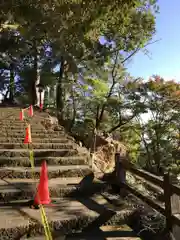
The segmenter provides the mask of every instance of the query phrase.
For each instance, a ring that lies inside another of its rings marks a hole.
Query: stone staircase
[[[108,188],[107,184],[95,178],[89,165],[90,157],[88,151],[78,146],[72,138],[66,134],[62,127],[58,131],[52,130],[46,130],[41,123],[41,119],[47,117],[46,113],[35,112],[34,116],[30,121],[31,127],[32,143],[30,146],[33,148],[35,160],[35,180],[32,179],[32,175],[29,157],[29,150],[27,144],[23,143],[25,135],[25,123],[19,120],[19,115],[20,109],[16,108],[0,108],[0,240],[35,239],[45,239],[43,227],[41,223],[41,218],[40,211],[29,208],[29,200],[32,200],[36,190],[36,185],[39,180],[40,170],[40,166],[43,160],[47,160],[48,170],[50,195],[52,200],[52,205],[45,208],[46,213],[53,235],[53,239],[61,239],[62,234],[64,235],[85,229],[90,232],[100,223],[100,226],[109,221],[113,217],[121,216],[117,219],[124,219],[123,211],[127,213],[124,208],[117,210],[101,193]],[[132,239],[130,238],[115,238],[118,239]]]

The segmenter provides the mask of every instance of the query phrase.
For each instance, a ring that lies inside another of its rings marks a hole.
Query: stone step
[[[102,225],[106,224],[110,220],[114,217],[118,216],[117,220],[115,220],[113,225],[117,225],[117,222],[121,222],[125,221],[126,210],[116,210],[101,196],[97,196],[99,198],[93,197],[93,199],[89,198],[80,198],[79,200],[69,199],[64,198],[52,199],[52,203],[49,207],[44,207],[49,224],[53,235],[53,239],[57,239],[58,236],[64,234],[69,234],[82,229],[89,227],[92,231],[99,220],[102,221]],[[44,236],[44,230],[41,221],[41,217],[40,210],[36,210],[32,209],[28,206],[27,201],[14,201],[7,203],[2,202],[0,210],[0,239],[12,240],[19,239],[25,239],[29,237],[33,237]]]
[[[14,109],[10,110],[4,108],[3,110],[1,107],[1,111],[0,116],[1,118],[6,117],[10,117],[8,118],[12,117],[19,116],[20,112],[20,109],[12,110]]]
[[[39,121],[39,122],[44,120],[45,119],[49,118],[48,117],[48,115],[47,114],[43,116],[39,115],[38,115],[34,113],[34,116],[32,117],[29,116],[29,114],[25,114],[24,120],[22,121],[20,119],[20,111],[18,112],[10,113],[2,114],[4,115],[0,114],[0,122],[6,122],[4,121],[11,122],[21,122],[32,121],[32,122]]]
[[[40,138],[36,137],[37,138],[33,138],[33,142],[38,143],[61,143],[59,144],[64,143],[68,143],[70,138],[69,139],[67,138],[53,138],[47,137],[49,138],[42,138],[44,139]],[[13,143],[24,143],[24,137],[22,138],[11,138],[13,137],[9,138],[11,137],[6,138],[4,137],[0,137],[0,144]]]
[[[34,155],[34,157],[41,157],[45,159],[47,157],[63,157],[74,156],[77,154],[79,154],[78,150],[74,149],[33,149]],[[29,150],[31,149],[0,149],[0,157],[29,157]],[[87,156],[87,153],[82,153],[82,155]]]
[[[5,121],[10,122],[26,122],[24,121],[20,121],[20,119],[19,114],[11,114],[13,115],[0,116],[0,122],[7,122]],[[40,119],[28,117],[27,116],[26,121],[31,121],[35,122],[40,121]]]
[[[28,235],[32,237],[35,235],[43,235],[45,240],[44,228],[41,222],[41,217],[40,210],[35,210],[30,208],[26,206],[28,202],[24,201],[15,201],[17,202],[12,202],[6,205],[2,203],[2,207],[0,209],[0,239],[12,240],[19,239]],[[89,209],[78,201],[66,199],[53,199],[56,201],[54,206],[45,208],[46,215],[48,220],[51,227],[51,231],[55,230],[57,231],[61,231],[64,233],[71,233],[74,229],[78,229],[78,226],[85,226],[97,218],[99,214]]]
[[[36,157],[34,158],[34,162],[35,166],[40,166],[42,162],[42,161],[46,160],[47,164],[50,165],[83,165],[88,163],[88,156],[84,156],[80,154],[79,155],[66,157],[44,157],[46,158],[40,157]],[[10,157],[6,158],[4,157],[0,157],[0,167],[14,166],[15,167],[29,167],[31,166],[30,162],[29,157]]]
[[[62,178],[50,179],[49,182],[49,186],[50,196],[51,198],[64,197],[87,196],[95,192],[99,192],[103,191],[108,188],[107,184],[98,180],[99,179],[93,179],[93,181],[91,176],[89,176],[90,181],[85,179],[89,179],[87,177],[83,178],[77,177],[78,178],[73,177],[69,178]],[[0,180],[0,201],[9,202],[7,201],[22,200],[31,200],[35,194],[37,186],[39,180],[25,179],[15,179],[5,178],[2,180]]]
[[[8,122],[2,123],[0,120],[0,129],[6,128],[5,129],[11,128],[10,129],[18,130],[21,129],[19,130],[26,128],[26,126],[29,124],[19,122],[19,123],[12,122]],[[31,122],[29,123],[33,129],[45,129],[44,125],[43,125],[38,121],[36,122]],[[62,129],[61,127],[60,129]]]
[[[64,236],[64,240],[77,240],[81,239],[86,240],[105,240],[103,239],[110,240],[141,240],[129,226],[125,224],[120,225],[120,224],[115,226],[109,225],[101,226],[97,229],[92,230],[91,232],[85,233],[79,232],[81,233],[74,233],[70,235],[66,236]],[[62,236],[61,235],[59,238],[57,236],[56,240],[63,240]],[[43,240],[43,238],[39,237],[36,238],[36,240]]]
[[[24,130],[27,126],[27,124],[22,125],[18,124],[19,125],[15,125],[12,123],[6,125],[4,124],[3,123],[2,126],[0,122],[0,128],[1,130],[5,129],[5,130],[9,129],[15,131],[20,131]],[[36,123],[35,123],[31,125],[31,128],[33,129],[40,130],[38,129],[45,131],[46,131],[45,127],[43,125]]]
[[[27,121],[21,121],[18,119],[0,119],[0,125],[2,125],[9,126],[9,125],[14,127],[23,126],[27,124]],[[41,122],[44,120],[40,119],[42,120],[38,119],[31,118],[33,119],[29,119],[28,122],[33,125],[33,124],[37,124],[42,126]]]
[[[26,128],[26,126],[22,126],[21,128],[21,126],[17,128],[13,128],[6,126],[4,126],[4,125],[0,127],[0,131],[3,132],[14,132],[12,133],[16,132],[20,133],[18,132],[24,132]],[[39,132],[43,131],[44,132],[48,132],[43,126],[39,126],[35,125],[37,126],[35,127],[32,126],[31,128],[31,132]]]
[[[45,119],[47,121],[45,122],[50,121],[52,120],[53,119],[48,117],[48,116],[43,117],[39,116],[29,117],[28,116],[23,119],[25,120],[21,121],[19,115],[14,117],[13,116],[10,118],[6,117],[2,118],[4,117],[0,117],[0,122],[6,123],[7,122],[22,123],[22,124],[28,122],[44,122]],[[55,122],[57,122],[56,119]],[[53,120],[54,122],[54,119]]]
[[[44,126],[35,124],[33,125],[31,125],[31,132],[42,132],[40,131],[46,132],[50,132],[50,133],[52,132],[61,133],[65,132],[63,128],[53,129],[54,128],[50,129],[52,128],[46,129]],[[2,125],[1,127],[0,125],[0,131],[3,132],[8,132],[6,131],[10,132],[10,131],[14,133],[15,132],[24,132],[27,126],[27,125],[22,126],[12,127]]]
[[[32,149],[73,149],[75,146],[75,144],[71,143],[36,143],[33,139],[33,143],[29,145]],[[22,148],[27,149],[27,144],[21,143],[1,143],[0,145],[0,149],[20,149]]]
[[[33,115],[35,116],[31,117],[27,114],[25,116],[23,121],[20,120],[20,111],[17,115],[17,113],[9,114],[7,114],[3,116],[0,115],[0,121],[4,121],[6,120],[10,122],[12,121],[16,122],[20,122],[33,121],[41,121],[45,119],[49,119],[48,118],[47,114],[46,116]]]
[[[20,113],[18,114],[8,115],[4,116],[0,116],[0,122],[13,122],[18,123],[33,122],[38,122],[36,121],[40,122],[44,120],[44,119],[48,120],[50,118],[47,116],[43,116],[45,117],[34,115],[33,117],[29,117],[28,115],[25,116],[23,121],[20,120]]]
[[[0,120],[8,119],[6,120],[9,121],[7,120],[12,121],[12,120],[17,121],[21,121],[21,122],[25,121],[29,120],[27,121],[32,120],[38,120],[43,119],[47,118],[45,119],[49,118],[49,115],[44,115],[44,116],[37,114],[36,115],[35,111],[33,117],[29,116],[29,114],[28,113],[24,114],[24,118],[23,120],[23,121],[22,121],[20,119],[20,111],[12,114],[7,113],[9,114],[6,114],[3,116],[0,115]]]
[[[27,115],[29,111],[29,108],[28,107],[24,108],[16,107],[8,108],[10,107],[3,107],[5,108],[0,107],[1,109],[1,115],[6,114],[6,115],[9,114],[16,114],[18,115],[22,109],[23,111],[24,109],[24,111]],[[46,116],[49,114],[45,112],[41,112],[34,108],[33,107],[34,116]]]
[[[27,126],[28,124],[28,122],[24,122],[18,121],[20,122],[6,121],[0,121],[0,128],[4,127],[9,128],[7,127],[18,129],[16,128],[21,128]],[[41,128],[45,128],[43,121],[41,121],[35,120],[37,121],[29,121],[29,123],[32,127],[36,128],[41,127]],[[63,127],[61,126],[59,126],[54,129],[63,129]]]
[[[0,122],[0,129],[6,128],[15,129],[15,130],[18,129],[22,129],[26,127],[27,125],[26,123],[22,123],[20,122],[16,124],[15,124],[12,122],[8,123],[6,122],[4,123]],[[36,129],[37,127],[37,129],[39,128],[43,129],[41,128],[45,129],[45,127],[40,123],[34,123],[33,122],[32,127]]]
[[[21,111],[20,108],[17,112],[17,110],[15,111],[9,112],[11,111],[7,112],[4,112],[4,115],[1,111],[0,118],[6,117],[11,118],[13,118],[13,117],[18,119],[19,121],[20,111]],[[39,118],[47,118],[49,115],[47,113],[43,114],[37,113],[39,112],[34,111],[33,117],[31,117],[29,116],[29,112],[28,111],[24,112],[25,114],[24,113],[25,118],[30,118],[34,119]]]
[[[54,240],[105,240],[103,239],[110,240],[141,240],[141,238],[137,237],[133,230],[127,225],[126,224],[120,225],[121,224],[114,226],[111,225],[107,226],[107,225],[99,227],[98,229],[94,229],[94,231],[89,232],[85,233],[79,232],[81,233],[75,233],[68,235],[59,234],[59,236],[55,237]],[[38,236],[36,237],[28,238],[28,240],[44,240],[44,236]],[[23,238],[22,240],[27,240],[27,238]]]
[[[60,134],[64,134],[64,131],[48,131],[44,129],[34,129],[32,126],[31,131],[31,133],[38,134],[42,133],[47,134],[52,134],[58,136]],[[16,135],[20,134],[25,133],[25,129],[26,128],[17,130],[6,128],[2,128],[4,129],[0,129],[1,133],[1,137],[3,134],[9,133],[14,134],[18,134]]]
[[[44,127],[42,123],[44,121],[42,121],[31,119],[27,121],[23,121],[17,120],[19,121],[10,120],[4,119],[6,120],[0,120],[0,127],[4,126],[6,127],[10,126],[12,128],[22,127],[27,125],[28,123],[32,125],[34,125],[35,128],[37,124],[38,127],[39,126]]]
[[[67,136],[64,132],[60,133],[56,132],[40,132],[38,133],[32,132],[31,135],[32,138],[63,138]],[[0,137],[4,137],[5,139],[8,138],[21,138],[25,137],[25,131],[23,132],[18,133],[16,132],[1,132]]]
[[[51,165],[49,166],[48,167],[48,175],[49,179],[63,177],[83,177],[91,173],[91,170],[88,165],[77,165],[63,166]],[[14,178],[31,179],[33,175],[32,176],[32,171],[31,167],[1,167],[0,170],[0,179],[2,179],[6,177],[10,178]],[[38,178],[39,180],[41,167],[34,167],[34,175],[37,180]]]

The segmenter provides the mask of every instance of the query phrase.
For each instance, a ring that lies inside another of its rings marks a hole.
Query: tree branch
[[[113,91],[113,89],[116,83],[116,79],[117,73],[115,73],[117,63],[118,59],[118,56],[119,52],[116,52],[115,60],[112,70],[111,74],[112,76],[112,84],[106,97],[106,102],[102,105],[102,109],[101,110],[100,115],[97,120],[96,123],[96,128],[97,130],[102,120],[103,116],[107,101],[111,96]],[[99,107],[100,109],[100,106]]]
[[[160,41],[161,39],[157,40],[156,40],[152,42],[147,43],[142,49],[139,45],[129,56],[127,56],[121,63],[123,64],[136,54],[137,52],[146,47]]]
[[[136,115],[132,115],[127,121],[123,122],[122,121],[121,119],[118,124],[110,129],[108,132],[109,134],[113,132],[119,128],[125,125],[131,121]]]

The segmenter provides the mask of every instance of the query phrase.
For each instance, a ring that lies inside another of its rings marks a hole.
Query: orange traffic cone
[[[22,109],[20,112],[20,121],[23,121],[24,119],[24,111]]]
[[[45,205],[47,205],[51,203],[50,195],[49,192],[48,183],[48,179],[47,168],[46,161],[44,161],[41,166],[40,182],[39,183],[36,195],[34,199],[34,205],[36,206],[40,204]]]
[[[33,117],[33,107],[34,106],[30,105],[29,110],[29,116],[32,117]]]
[[[26,144],[32,143],[31,134],[31,129],[29,124],[28,127],[26,129],[26,133],[24,141],[25,145]]]

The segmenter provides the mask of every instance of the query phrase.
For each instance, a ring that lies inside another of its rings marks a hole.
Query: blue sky
[[[127,67],[132,76],[137,77],[142,77],[146,79],[155,74],[157,74],[163,77],[168,80],[174,79],[180,83],[180,0],[159,0],[160,12],[157,16],[156,25],[157,32],[153,40],[160,39],[162,40],[148,47],[150,54],[151,60],[145,55],[141,52],[134,56],[130,63],[128,63]]]

